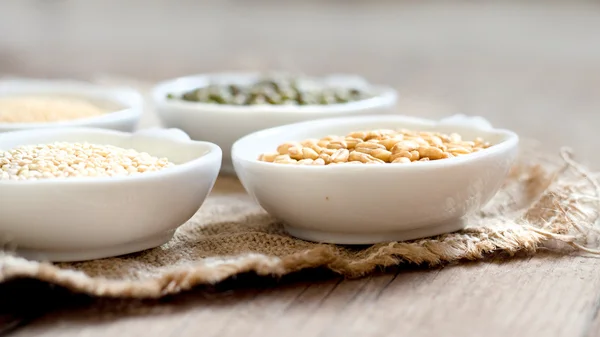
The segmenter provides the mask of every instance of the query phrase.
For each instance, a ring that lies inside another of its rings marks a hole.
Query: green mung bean
[[[228,84],[218,84],[212,83],[204,87],[195,88],[178,95],[171,93],[167,95],[167,99],[179,99],[184,101],[225,105],[259,105],[263,104],[272,105],[323,105],[342,104],[370,98],[374,96],[364,90],[353,87],[339,87],[325,84],[308,78],[296,77],[264,77],[254,82],[246,85],[232,83]]]

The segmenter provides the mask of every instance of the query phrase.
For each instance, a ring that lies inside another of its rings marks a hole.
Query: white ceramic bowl
[[[510,131],[492,128],[486,121],[478,117],[470,118],[460,115],[445,119],[439,122],[402,116],[385,115],[329,119],[288,125],[261,131],[245,136],[234,144],[232,154],[235,170],[245,188],[266,211],[283,222],[286,230],[293,236],[312,241],[342,244],[370,244],[379,242],[408,240],[455,231],[465,227],[461,217],[478,210],[492,198],[503,182],[518,152],[518,136]],[[410,128],[420,130],[437,130],[443,132],[458,132],[468,140],[480,136],[496,145],[485,150],[465,156],[426,162],[415,162],[410,164],[310,166],[275,164],[256,160],[260,153],[273,152],[279,144],[288,141],[299,141],[309,138],[319,138],[329,135],[341,135],[354,131],[376,128]]]
[[[144,101],[142,96],[135,90],[128,88],[109,88],[84,82],[69,80],[18,79],[5,79],[0,81],[0,96],[27,95],[56,95],[81,98],[112,107],[116,110],[100,116],[73,120],[45,123],[0,123],[0,133],[5,132],[32,129],[39,129],[65,127],[87,127],[102,128],[130,132],[134,130],[141,116]]]
[[[186,91],[213,83],[226,83],[245,84],[250,83],[261,76],[257,73],[219,73],[198,75],[179,78],[160,83],[153,90],[152,95],[156,110],[164,126],[183,129],[192,139],[209,141],[217,144],[223,149],[223,161],[222,170],[229,173],[233,173],[230,153],[231,147],[236,140],[247,134],[264,129],[287,124],[322,118],[327,118],[351,115],[376,114],[388,113],[395,104],[397,99],[396,93],[392,88],[368,85],[363,79],[353,76],[334,75],[322,78],[323,82],[342,86],[355,85],[359,87],[367,87],[377,95],[373,98],[356,102],[326,106],[279,106],[267,105],[243,106],[223,105],[189,102],[178,100],[166,99],[167,93],[180,94]]]
[[[0,238],[12,246],[16,247],[17,253],[28,258],[55,261],[75,261],[101,258],[131,253],[158,246],[170,240],[176,229],[196,213],[213,187],[219,171],[222,153],[219,147],[212,143],[192,141],[182,130],[150,129],[131,134],[115,131],[90,128],[64,128],[13,132],[0,134],[0,149],[7,150],[19,145],[63,141],[82,141],[119,146],[147,152],[154,156],[165,157],[178,165],[161,171],[126,177],[80,178],[68,178],[31,181],[0,181]]]

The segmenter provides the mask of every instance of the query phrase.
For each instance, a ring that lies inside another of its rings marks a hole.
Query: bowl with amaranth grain
[[[136,91],[129,88],[109,88],[82,81],[42,79],[8,79],[0,81],[0,132],[59,127],[93,127],[125,131],[133,131],[140,117],[143,106],[143,97]]]

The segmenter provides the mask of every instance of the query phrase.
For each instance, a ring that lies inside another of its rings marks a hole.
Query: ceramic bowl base
[[[322,243],[341,244],[356,245],[373,244],[385,242],[406,241],[439,235],[456,231],[463,229],[466,225],[462,218],[444,222],[440,224],[413,229],[388,232],[354,233],[321,231],[284,225],[284,229],[292,236],[305,240]]]
[[[120,244],[92,249],[78,250],[45,250],[19,249],[15,250],[18,255],[31,260],[35,260],[53,262],[70,262],[91,260],[112,257],[134,253],[160,246],[170,241],[173,236],[175,231],[170,231],[136,241]]]

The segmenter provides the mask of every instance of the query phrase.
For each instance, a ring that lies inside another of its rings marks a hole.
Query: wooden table
[[[542,148],[550,152],[568,144],[587,164],[600,169],[597,134],[600,123],[600,7],[593,3],[518,2],[501,4],[456,2],[322,1],[183,1],[176,5],[166,1],[40,1],[5,1],[0,4],[0,74],[89,78],[97,74],[114,73],[151,80],[204,71],[277,68],[308,71],[312,73],[343,72],[363,73],[370,81],[393,84],[403,96],[399,109],[406,114],[435,117],[457,112],[483,115],[495,124],[543,141]],[[91,299],[24,279],[0,286],[0,310],[25,318],[13,336],[454,336],[600,336],[600,259],[544,253],[536,256],[462,264],[434,270],[404,267],[358,280],[343,280],[318,271],[277,280],[259,279],[250,275],[207,289],[200,289],[156,302],[139,302]]]

